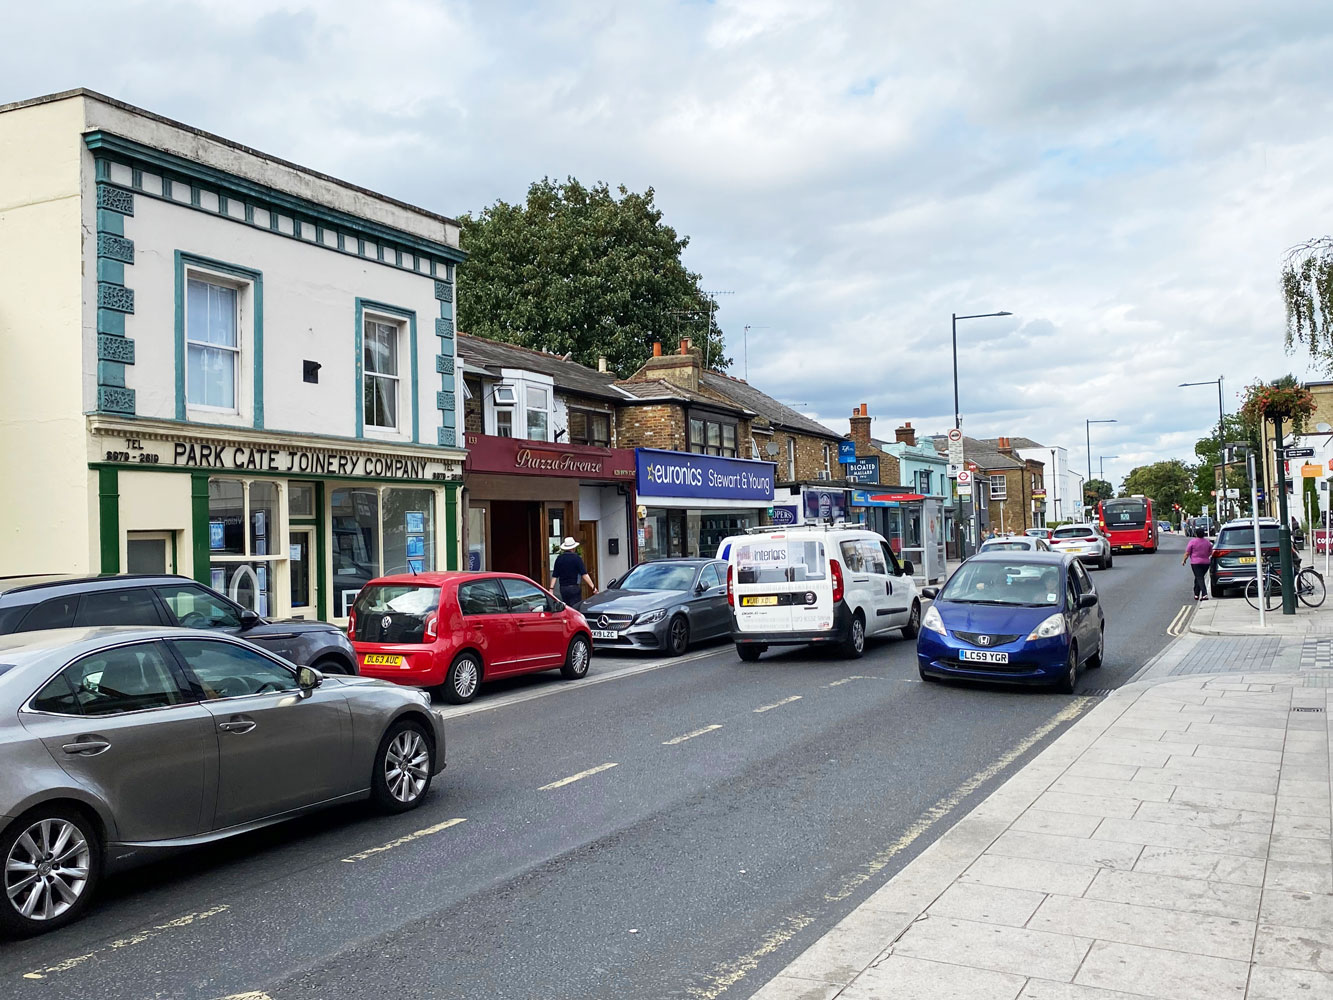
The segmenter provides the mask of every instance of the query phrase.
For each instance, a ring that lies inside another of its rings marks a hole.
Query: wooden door
[[[580,521],[578,527],[578,537],[581,547],[580,552],[589,576],[598,587],[604,586],[598,573],[598,550],[597,521]],[[584,597],[592,596],[587,592],[587,585],[583,582]]]

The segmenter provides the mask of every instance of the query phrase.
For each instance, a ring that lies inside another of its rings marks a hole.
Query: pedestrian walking
[[[593,593],[597,592],[596,586],[589,576],[585,564],[577,551],[578,543],[573,537],[565,537],[560,547],[561,551],[555,560],[552,572],[551,589],[557,592],[563,602],[576,607],[582,600],[582,583],[586,583]]]
[[[1201,528],[1196,530],[1187,545],[1182,561],[1182,566],[1188,561],[1193,574],[1193,599],[1198,600],[1208,600],[1207,575],[1211,559],[1213,547],[1204,530]]]

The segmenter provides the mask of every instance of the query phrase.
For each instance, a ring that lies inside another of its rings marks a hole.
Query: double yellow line
[[[1189,605],[1183,605],[1169,624],[1166,631],[1168,635],[1175,637],[1179,637],[1183,635],[1189,619],[1193,606]]]

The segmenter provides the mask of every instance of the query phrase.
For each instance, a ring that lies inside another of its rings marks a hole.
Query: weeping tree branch
[[[1289,352],[1298,344],[1307,348],[1312,357],[1320,360],[1326,369],[1333,370],[1333,236],[1324,236],[1311,239],[1290,248],[1285,254],[1280,280],[1280,286],[1287,314],[1285,345]]]

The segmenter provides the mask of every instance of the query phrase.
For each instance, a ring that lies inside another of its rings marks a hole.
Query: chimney
[[[662,345],[660,341],[653,341],[653,350],[652,357],[662,357]]]
[[[653,343],[653,355],[639,370],[629,377],[628,381],[645,381],[662,379],[692,391],[698,391],[702,367],[701,351],[694,347],[690,338],[681,338],[679,353],[664,354],[660,340]]]
[[[606,356],[603,355],[598,357],[598,372],[603,374],[608,373],[608,362]]]
[[[683,337],[680,341],[679,350],[680,355],[687,355],[691,352],[692,344],[691,338]]]
[[[1010,438],[1006,437],[998,437],[996,440],[996,450],[1000,453],[1013,458],[1013,450],[1011,446]]]
[[[853,409],[853,414],[850,420],[850,436],[856,445],[856,452],[857,456],[874,454],[874,449],[871,443],[871,418],[868,414],[868,405],[863,403]]]
[[[895,429],[895,438],[897,442],[905,444],[912,447],[916,446],[916,433],[910,421],[905,421],[903,425]]]

